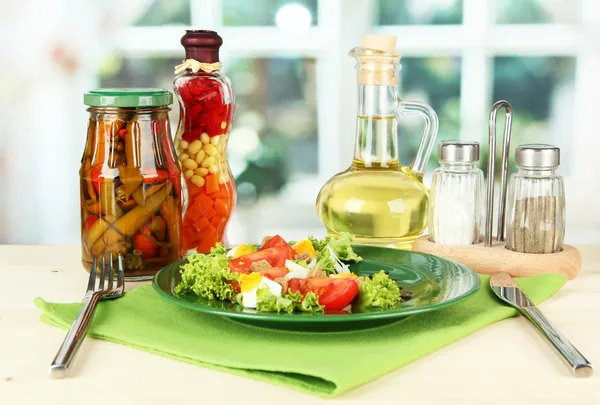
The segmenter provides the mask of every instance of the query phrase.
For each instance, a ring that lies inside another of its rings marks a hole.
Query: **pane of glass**
[[[240,202],[249,201],[262,196],[278,192],[289,182],[291,174],[307,173],[314,174],[318,172],[317,112],[316,95],[315,60],[298,58],[255,58],[251,59],[234,59],[225,62],[226,74],[231,78],[236,94],[237,108],[229,146],[230,163],[239,189],[238,193]]]
[[[577,23],[580,19],[580,0],[495,0],[494,4],[495,8],[496,22],[502,24],[533,24],[548,23],[571,24]]]
[[[172,92],[174,75],[173,72],[175,66],[181,63],[181,58],[164,58],[160,57],[138,58],[123,57],[120,55],[112,55],[104,60],[99,73],[100,87],[155,87],[167,89]],[[179,109],[176,101],[174,101],[170,116],[173,136],[175,133],[179,118]]]
[[[223,24],[226,26],[277,26],[283,29],[301,29],[318,23],[317,0],[255,0],[251,1],[243,0],[223,0],[222,7]]]
[[[463,14],[463,4],[462,0],[379,0],[377,11],[377,21],[379,25],[439,25],[462,24]]]
[[[133,24],[135,26],[152,26],[175,25],[191,25],[191,17],[190,0],[153,0],[147,7],[145,11],[141,15]]]
[[[315,74],[315,59],[258,58],[254,59],[235,59],[224,62],[226,73],[231,79],[235,91],[237,107],[228,150],[230,164],[238,184],[240,202],[251,202],[262,196],[279,192],[290,180],[290,175],[301,173],[314,174],[318,172],[317,112]],[[112,56],[106,60],[100,73],[100,87],[160,87],[172,91],[173,67],[181,62],[181,58],[127,58]],[[174,103],[171,114],[171,122],[174,135],[179,118],[179,108]]]
[[[568,147],[574,124],[574,111],[573,107],[574,95],[575,58],[570,57],[495,57],[494,62],[493,100],[507,100],[513,106],[513,116],[510,161],[510,171],[514,172],[516,168],[514,161],[514,150],[518,145],[530,143],[544,143],[558,145],[561,149],[563,168],[569,159],[564,156],[569,153]],[[498,129],[497,136],[502,137],[501,132],[504,125],[504,113],[502,109],[497,124]],[[501,146],[497,146],[496,163],[501,165]],[[482,162],[487,162],[487,140],[482,157]]]
[[[406,100],[423,102],[429,104],[437,113],[440,123],[436,145],[442,140],[459,140],[460,124],[461,59],[457,57],[406,57],[401,59],[402,70],[400,74],[400,97]],[[423,118],[412,116],[402,116],[399,125],[399,152],[402,165],[410,165],[413,161],[419,146],[423,128]],[[438,167],[437,150],[435,147],[429,162],[429,168]]]

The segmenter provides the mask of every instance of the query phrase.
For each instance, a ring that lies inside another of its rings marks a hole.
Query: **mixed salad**
[[[351,272],[348,263],[362,261],[352,247],[353,235],[346,233],[336,236],[318,240],[312,237],[295,242],[288,242],[278,235],[265,238],[260,248],[256,245],[246,244],[227,251],[220,243],[207,254],[194,254],[188,257],[188,263],[181,265],[181,282],[175,288],[176,294],[193,294],[209,299],[234,302],[245,308],[252,308],[260,312],[275,312],[279,313],[351,311],[351,303],[366,307],[389,308],[404,300],[412,298],[410,292],[404,291],[383,271],[364,277]]]

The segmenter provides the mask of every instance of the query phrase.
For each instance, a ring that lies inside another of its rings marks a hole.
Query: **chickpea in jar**
[[[150,279],[161,268],[178,260],[181,254],[179,240],[181,215],[180,198],[181,186],[180,173],[171,136],[168,114],[173,95],[167,91],[159,89],[104,89],[85,93],[84,100],[90,114],[87,138],[80,172],[81,184],[82,256],[84,266],[89,272],[94,258],[115,259],[120,255],[123,259],[126,280]]]

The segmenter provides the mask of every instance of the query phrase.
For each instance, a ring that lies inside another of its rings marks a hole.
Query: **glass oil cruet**
[[[364,35],[360,47],[353,48],[349,54],[357,59],[358,107],[354,157],[351,166],[345,171],[334,176],[325,183],[317,197],[317,211],[320,219],[330,235],[349,232],[355,235],[355,243],[411,249],[414,240],[422,234],[427,225],[427,218],[429,191],[422,181],[438,130],[438,118],[433,109],[426,104],[401,100],[398,95],[398,81],[400,69],[400,56],[396,51],[396,37],[388,35]],[[402,166],[398,158],[397,135],[398,120],[410,113],[419,114],[424,118],[425,125],[419,148],[415,160],[411,166]]]

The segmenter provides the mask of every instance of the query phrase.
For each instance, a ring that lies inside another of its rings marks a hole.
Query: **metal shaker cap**
[[[560,162],[560,150],[557,146],[542,144],[527,144],[525,145],[521,145],[516,148],[515,155],[516,164],[518,167],[537,168],[555,168],[559,166]]]
[[[442,163],[474,163],[479,161],[480,155],[480,147],[478,142],[456,141],[442,141],[439,146],[438,153],[438,160]]]

